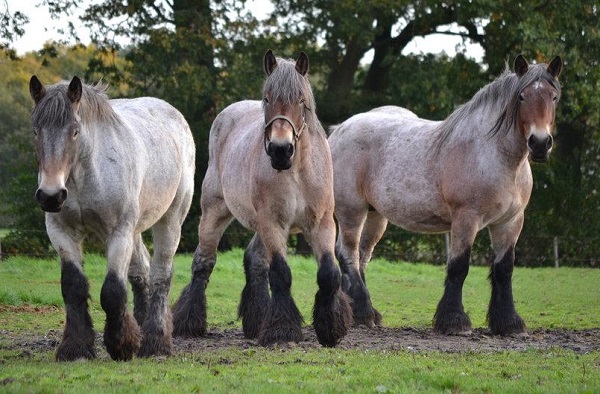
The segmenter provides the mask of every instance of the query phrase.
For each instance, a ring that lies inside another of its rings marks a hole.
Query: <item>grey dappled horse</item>
[[[385,231],[388,221],[411,231],[425,233],[451,232],[451,249],[448,261],[444,292],[434,316],[434,330],[450,334],[471,331],[471,321],[463,309],[462,288],[468,272],[471,248],[478,230],[488,227],[495,256],[490,273],[492,291],[487,318],[493,333],[502,335],[525,332],[525,324],[514,308],[511,280],[515,255],[514,249],[523,224],[524,212],[531,194],[533,182],[528,158],[540,162],[546,161],[552,147],[555,111],[561,90],[558,79],[563,64],[558,56],[547,64],[530,65],[520,54],[515,61],[515,72],[506,71],[443,121],[432,121],[419,118],[412,112],[398,107],[385,107],[354,116],[335,128],[329,139],[334,165],[335,212],[339,228],[336,250],[344,276],[343,288],[352,297],[355,324],[379,325],[381,316],[372,306],[365,282],[365,269],[375,246]]]
[[[162,100],[151,98],[109,100],[105,92],[106,86],[85,86],[77,76],[70,81],[44,87],[35,75],[30,79],[30,92],[35,104],[31,117],[39,166],[39,185],[35,197],[46,214],[46,226],[49,237],[61,260],[61,289],[66,308],[66,322],[63,337],[56,354],[57,361],[95,358],[93,325],[88,311],[89,285],[83,270],[82,243],[89,233],[106,241],[107,272],[100,296],[101,305],[106,313],[104,340],[108,353],[114,360],[129,360],[136,352],[141,356],[168,355],[172,348],[172,324],[169,300],[173,258],[179,243],[182,223],[189,209],[193,195],[193,179],[195,167],[195,147],[189,127],[181,113]],[[152,227],[154,252],[151,263],[149,253],[142,241],[141,233]],[[135,320],[128,310],[126,284],[128,278],[133,288]]]
[[[286,260],[288,234],[302,231],[311,245],[319,266],[317,276],[319,289],[315,298],[313,318],[318,340],[323,346],[335,346],[346,333],[351,321],[351,311],[347,297],[341,290],[341,272],[334,258],[335,235],[332,162],[326,135],[315,113],[315,102],[307,76],[308,58],[303,52],[295,62],[278,58],[269,49],[264,58],[264,70],[267,76],[264,86],[262,101],[239,101],[225,108],[216,118],[210,131],[208,168],[202,185],[201,204],[202,214],[199,226],[199,243],[193,260],[191,281],[183,291],[174,308],[174,335],[201,336],[206,334],[206,308],[205,289],[216,261],[217,246],[224,231],[234,218],[255,234],[247,248],[244,257],[246,284],[242,294],[239,310],[245,336],[265,345],[277,342],[300,341],[302,318],[291,296],[292,275]]]

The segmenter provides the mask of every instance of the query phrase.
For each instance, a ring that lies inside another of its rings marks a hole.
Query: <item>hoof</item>
[[[471,332],[471,322],[467,314],[463,312],[450,312],[452,313],[436,314],[434,318],[434,323],[433,328],[436,333],[447,335],[469,335]]]
[[[128,361],[132,359],[135,354],[139,351],[141,339],[140,329],[137,323],[131,314],[126,313],[120,322],[114,322],[107,320],[104,335],[104,341],[107,351],[112,359],[118,361]]]
[[[196,284],[194,281],[191,286],[189,285],[183,291],[179,299],[172,308],[173,328],[173,336],[178,337],[186,337],[193,338],[206,336],[207,331],[206,316],[206,304],[203,292],[192,291],[197,287],[201,287],[201,284]]]
[[[515,312],[510,318],[504,320],[496,319],[492,320],[491,318],[489,323],[492,334],[502,336],[527,336],[526,326],[522,318]]]
[[[279,325],[277,326],[272,326],[262,330],[257,339],[259,345],[263,346],[267,346],[278,343],[287,343],[292,342],[297,343],[302,341],[303,337],[302,332],[299,326],[295,327],[290,325]]]
[[[140,349],[137,356],[146,358],[156,356],[170,356],[172,353],[173,346],[171,337],[161,336],[155,335],[157,336],[144,336]]]
[[[382,326],[382,316],[375,308],[371,308],[371,311],[361,316],[357,314],[357,311],[353,311],[353,322],[354,326],[364,326],[368,328],[373,328]]]
[[[349,297],[339,289],[333,297],[329,300],[322,296],[320,289],[315,298],[315,304],[313,314],[313,321],[318,341],[323,347],[335,347],[347,333],[353,321],[352,310]]]
[[[95,349],[93,344],[88,344],[74,343],[72,342],[68,343],[64,340],[59,346],[56,353],[56,361],[68,361],[87,360],[91,360],[96,358]]]

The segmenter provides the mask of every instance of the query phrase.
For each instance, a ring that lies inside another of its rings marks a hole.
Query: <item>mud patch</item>
[[[502,337],[492,335],[488,329],[476,329],[468,336],[449,336],[436,334],[430,328],[394,328],[380,327],[372,329],[356,327],[350,330],[348,334],[337,347],[341,349],[387,351],[406,350],[416,352],[436,351],[456,353],[465,352],[487,353],[505,351],[523,351],[533,349],[546,349],[559,348],[582,354],[600,350],[600,328],[580,330],[554,329],[538,329],[530,331],[527,336]],[[241,328],[223,330],[211,329],[205,338],[174,338],[174,355],[181,354],[198,353],[233,348],[245,349],[258,347],[257,341],[244,338]],[[38,352],[55,351],[61,339],[62,331],[52,330],[44,335],[37,335],[21,332],[17,333],[6,330],[0,330],[0,349],[15,350],[24,358],[29,357]],[[279,348],[320,349],[313,328],[306,326],[303,330],[304,340],[297,344],[278,345]],[[96,339],[97,354],[101,358],[108,358],[102,342],[102,334],[97,332]]]

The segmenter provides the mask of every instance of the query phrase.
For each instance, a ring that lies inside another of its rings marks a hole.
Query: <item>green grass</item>
[[[600,327],[600,314],[597,306],[600,295],[600,270],[585,268],[516,268],[513,277],[514,295],[517,309],[525,320],[529,328],[559,328],[578,329]],[[374,260],[367,269],[367,280],[374,305],[382,313],[385,325],[393,327],[409,326],[414,327],[429,327],[437,304],[442,294],[445,268],[426,264],[394,263],[382,260]],[[60,268],[58,260],[42,260],[20,257],[14,257],[0,263],[0,305],[25,305],[62,307],[63,303],[60,289]],[[208,309],[208,322],[210,326],[220,328],[241,326],[237,316],[237,307],[244,282],[241,250],[236,250],[219,256],[207,290]],[[486,327],[485,318],[490,295],[487,267],[471,267],[463,291],[464,306],[475,327]],[[316,262],[311,258],[292,256],[290,262],[293,278],[292,293],[303,315],[308,320],[311,314],[316,286]],[[99,295],[106,268],[105,258],[96,255],[87,255],[85,259],[85,271],[89,278],[91,298],[90,305],[92,316],[97,325],[103,321],[103,312],[100,306]],[[189,280],[192,256],[188,255],[176,255],[171,299],[173,303]],[[53,321],[48,324],[41,322],[35,327],[26,324],[22,327],[28,330],[37,329],[40,333],[52,328],[57,329],[63,328]],[[63,309],[51,308],[47,312],[62,317]],[[12,319],[10,311],[0,311],[0,319]],[[21,312],[19,319],[24,319]]]
[[[598,392],[600,388],[600,354],[577,355],[562,350],[550,351],[501,352],[488,354],[448,354],[435,352],[413,353],[406,351],[365,351],[325,349],[305,351],[253,348],[249,349],[230,349],[200,354],[186,354],[159,361],[135,359],[127,364],[104,360],[90,362],[56,363],[50,354],[34,355],[25,360],[19,355],[4,355],[0,379],[13,378],[13,382],[0,387],[0,391],[17,393],[29,392],[96,393],[119,392],[140,392],[165,393],[182,392],[307,393],[376,392],[409,393],[421,392],[436,393],[484,392],[511,393],[553,393]]]
[[[55,363],[53,351],[30,354],[4,348],[0,339],[0,392],[139,392],[252,392],[509,392],[522,393],[573,392],[600,393],[600,351],[582,355],[560,349],[483,353],[467,352],[455,354],[437,352],[385,351],[369,351],[334,349],[300,349],[232,348],[179,355],[165,359],[136,359],[125,364],[102,359],[80,363]],[[577,268],[516,268],[514,274],[514,291],[517,308],[531,329],[543,327],[577,329],[599,327],[600,270]],[[0,330],[43,334],[51,330],[63,330],[64,311],[60,288],[60,270],[58,260],[42,260],[14,257],[0,263]],[[421,264],[398,263],[376,260],[368,268],[367,277],[374,305],[381,311],[386,326],[428,327],[443,289],[444,267]],[[244,283],[242,251],[238,250],[220,255],[207,290],[209,330],[241,326],[237,316],[237,306]],[[293,276],[292,292],[305,319],[309,322],[316,288],[316,263],[312,258],[290,257],[290,264]],[[464,289],[464,303],[475,327],[484,327],[489,294],[488,267],[471,267]],[[105,259],[95,255],[87,255],[85,265],[91,288],[90,308],[97,330],[103,326],[104,317],[99,302],[99,295],[106,268]],[[191,255],[177,255],[171,297],[173,302],[190,278]]]

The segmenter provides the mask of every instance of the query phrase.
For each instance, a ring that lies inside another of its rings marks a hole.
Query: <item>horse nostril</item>
[[[45,199],[45,194],[41,189],[37,189],[35,194],[35,198],[38,203],[42,203]]]
[[[293,144],[289,144],[287,148],[287,156],[290,157],[293,155],[294,151],[294,146]]]
[[[59,191],[57,198],[57,202],[60,204],[62,204],[67,198],[68,193],[67,189],[63,188]]]

